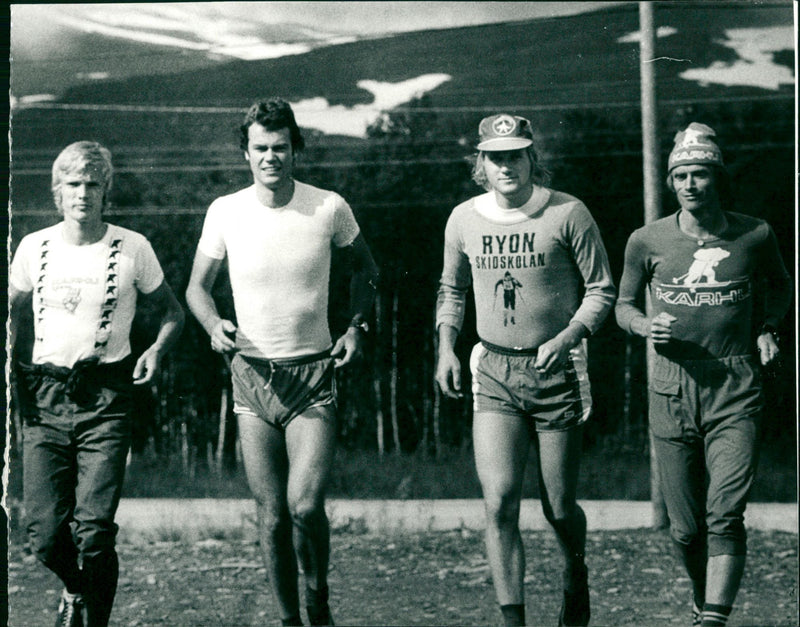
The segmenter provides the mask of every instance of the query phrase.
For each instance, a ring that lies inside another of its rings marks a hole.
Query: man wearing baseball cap
[[[745,565],[746,539],[743,516],[756,465],[758,428],[763,409],[760,367],[774,363],[779,354],[777,326],[790,307],[791,281],[780,255],[775,234],[764,220],[732,212],[731,185],[713,129],[695,121],[675,136],[675,145],[669,157],[667,184],[678,200],[678,212],[636,230],[628,241],[616,312],[617,322],[624,331],[650,339],[653,349],[649,363],[649,417],[673,542],[693,584],[692,625],[725,626],[736,596]],[[646,291],[652,304],[650,316],[642,308]],[[761,285],[764,293],[755,295]]]
[[[436,379],[444,394],[452,398],[462,398],[461,364],[455,352],[455,341],[462,327],[468,287],[474,288],[479,343],[474,347],[470,361],[473,397],[473,437],[476,465],[484,497],[487,521],[486,544],[497,599],[506,625],[524,625],[524,550],[518,524],[523,480],[531,442],[536,447],[541,497],[545,516],[554,529],[564,556],[564,596],[559,625],[587,625],[591,615],[587,571],[584,561],[586,518],[575,498],[581,451],[582,425],[590,415],[591,403],[586,365],[586,338],[597,330],[613,306],[615,293],[605,249],[594,220],[581,200],[548,188],[549,174],[538,161],[530,121],[507,113],[482,119],[472,179],[488,191],[456,206],[448,220],[436,318],[439,340]],[[498,306],[497,287],[505,283],[509,292]]]

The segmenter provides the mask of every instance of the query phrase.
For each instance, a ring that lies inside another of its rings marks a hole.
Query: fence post
[[[660,181],[659,176],[660,166],[658,136],[658,122],[655,83],[655,33],[652,2],[642,1],[639,5],[640,31],[640,62],[643,156],[644,194],[644,220],[646,224],[658,219],[661,214]],[[653,528],[667,527],[668,521],[659,482],[659,475],[653,450],[653,432],[648,428],[649,440],[651,483],[651,499],[653,510]],[[649,373],[652,344],[647,340],[647,367]],[[650,310],[650,303],[648,298],[646,308],[649,316]]]
[[[384,419],[382,405],[381,376],[383,369],[380,357],[382,356],[381,343],[381,333],[382,323],[381,316],[382,312],[381,303],[381,293],[378,291],[375,298],[375,319],[374,354],[374,365],[372,378],[375,404],[376,433],[378,453],[381,458],[385,453],[384,424],[383,426]]]

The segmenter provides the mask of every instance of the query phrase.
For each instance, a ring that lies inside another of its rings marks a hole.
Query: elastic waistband
[[[73,380],[77,377],[96,377],[127,380],[131,377],[134,365],[132,357],[128,356],[121,361],[109,363],[101,363],[95,358],[84,359],[75,363],[72,368],[58,366],[50,363],[34,364],[19,362],[20,370],[25,374],[44,375],[62,382]]]
[[[267,367],[282,366],[293,366],[309,364],[318,361],[329,358],[332,350],[328,349],[322,352],[298,357],[270,359],[250,356],[240,355],[240,357],[246,361]]]
[[[510,356],[535,356],[538,352],[538,348],[516,348],[518,347],[511,348],[499,346],[481,339],[480,342],[487,350],[500,354]]]
[[[674,364],[686,368],[696,368],[715,369],[721,367],[743,363],[748,364],[756,364],[756,358],[750,354],[731,355],[722,357],[716,357],[704,359],[684,359],[667,357],[656,352],[653,353],[654,363],[669,364]]]
[[[88,403],[96,392],[96,387],[108,388],[120,392],[130,389],[133,370],[135,364],[133,357],[129,356],[120,361],[111,363],[100,363],[97,358],[92,358],[81,360],[75,363],[72,368],[60,367],[49,363],[41,364],[29,364],[19,363],[20,371],[25,378],[41,376],[47,377],[64,384],[66,396],[78,404]]]

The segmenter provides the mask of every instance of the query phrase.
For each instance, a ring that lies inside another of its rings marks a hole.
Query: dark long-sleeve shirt
[[[631,235],[626,248],[624,270],[615,312],[618,325],[630,333],[633,320],[644,315],[643,303],[645,290],[649,290],[653,316],[665,311],[677,318],[672,327],[672,340],[666,345],[657,345],[656,350],[667,357],[679,359],[706,359],[748,354],[752,349],[751,331],[755,323],[777,324],[788,310],[791,300],[791,279],[781,258],[774,232],[764,220],[728,211],[728,228],[721,237],[701,240],[683,233],[679,227],[677,213],[640,228]],[[763,311],[754,312],[754,291],[762,278],[765,291]]]

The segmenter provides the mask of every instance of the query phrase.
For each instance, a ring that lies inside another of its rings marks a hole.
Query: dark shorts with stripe
[[[500,347],[481,341],[473,349],[470,362],[472,376],[473,412],[507,414],[530,418],[536,431],[565,431],[578,426],[587,420],[591,412],[591,396],[586,364],[585,344],[581,343],[571,351],[567,365],[561,370],[549,375],[538,374],[535,368],[536,350],[521,351]]]
[[[231,363],[234,409],[235,413],[256,416],[279,428],[284,428],[296,417],[315,407],[331,406],[335,408],[336,398],[336,387],[333,361],[328,351],[321,353],[295,358],[268,360],[236,354]],[[332,419],[336,412],[329,412]]]

